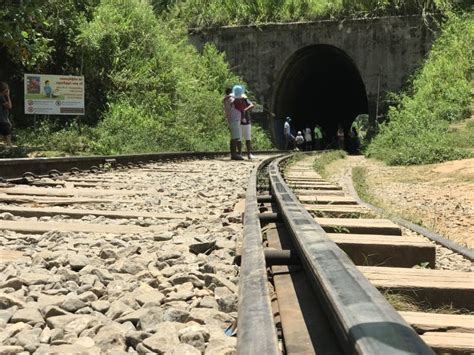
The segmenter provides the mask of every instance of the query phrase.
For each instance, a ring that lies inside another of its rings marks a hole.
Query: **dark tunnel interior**
[[[296,53],[286,66],[280,78],[273,104],[273,111],[280,120],[288,116],[292,117],[291,126],[292,133],[296,134],[297,130],[302,130],[307,127],[313,129],[316,123],[322,127],[324,137],[323,146],[328,147],[336,136],[337,126],[341,124],[347,136],[352,123],[358,114],[368,114],[368,102],[364,83],[353,61],[342,51],[334,46],[324,45],[316,45],[302,49]]]

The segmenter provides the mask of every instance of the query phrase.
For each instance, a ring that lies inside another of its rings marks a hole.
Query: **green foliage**
[[[19,146],[33,146],[43,150],[62,152],[69,154],[83,154],[89,152],[88,148],[90,143],[93,139],[94,134],[91,128],[86,126],[80,126],[74,121],[69,123],[64,126],[52,120],[43,120],[38,126],[33,129],[16,130],[17,142]]]
[[[472,97],[472,85],[471,78],[473,69],[474,29],[474,20],[472,15],[456,16],[452,14],[445,24],[441,35],[436,41],[424,66],[414,77],[411,90],[398,96],[398,105],[389,109],[388,117],[389,122],[381,125],[379,133],[371,143],[367,151],[368,155],[382,160],[391,165],[405,165],[433,163],[462,158],[470,155],[466,152],[457,148],[452,136],[448,134],[449,122],[463,119],[469,116]]]
[[[222,91],[228,85],[240,82],[239,78],[231,73],[224,57],[211,45],[207,45],[201,54],[187,42],[186,28],[178,21],[166,22],[156,17],[150,2],[143,0],[103,0],[95,11],[93,20],[84,26],[79,39],[85,49],[85,67],[86,79],[93,92],[106,92],[108,97],[98,99],[94,104],[98,112],[103,111],[103,118],[96,129],[97,139],[92,148],[99,153],[119,153],[161,151],[183,151],[228,149],[229,134],[222,110]],[[258,146],[268,147],[271,143],[257,127],[253,135]]]
[[[438,11],[444,12],[453,8],[454,1],[450,0],[326,0],[242,0],[238,1],[228,0],[182,0],[176,2],[175,7],[167,5],[172,17],[182,18],[190,27],[204,28],[208,27],[226,25],[255,24],[273,22],[288,22],[303,21],[332,18],[413,14],[421,14]],[[459,5],[468,6],[467,1],[463,0]]]
[[[0,44],[0,48],[4,48],[15,63],[19,64],[26,68],[37,68],[48,64],[52,58],[63,60],[72,59],[68,55],[72,48],[71,44],[77,34],[78,26],[89,13],[90,9],[97,0],[88,0],[79,2],[72,0],[24,0],[22,1],[11,1],[0,7]]]

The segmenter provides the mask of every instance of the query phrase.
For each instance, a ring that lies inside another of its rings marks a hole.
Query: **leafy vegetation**
[[[469,153],[459,148],[452,135],[448,134],[449,123],[467,118],[470,114],[472,98],[472,82],[474,46],[474,18],[470,15],[457,16],[452,14],[445,24],[441,35],[436,41],[424,66],[414,77],[411,89],[397,96],[398,105],[389,109],[388,118],[388,123],[382,124],[379,133],[372,142],[367,151],[368,155],[382,160],[391,165],[404,165],[432,163],[467,157]]]
[[[17,52],[23,52],[28,43],[25,38],[17,43],[0,42],[8,51],[12,66],[11,72],[19,73],[18,77],[9,77],[7,81],[20,84],[14,92],[21,92],[21,75],[24,71],[77,74],[83,73],[87,84],[86,97],[86,116],[82,121],[91,126],[83,128],[78,139],[78,127],[67,118],[40,118],[40,124],[32,128],[28,118],[21,114],[22,105],[16,105],[19,110],[14,116],[24,117],[24,121],[15,119],[17,142],[41,145],[47,149],[61,150],[72,154],[80,151],[106,154],[111,153],[194,150],[227,150],[229,137],[222,110],[222,93],[226,86],[241,82],[240,78],[230,71],[223,55],[212,45],[206,46],[201,54],[187,42],[186,26],[180,21],[160,19],[155,13],[165,6],[164,2],[141,0],[124,0],[119,2],[108,0],[86,2],[82,9],[72,0],[61,2],[54,0],[47,3],[42,11],[30,10],[30,5],[44,2],[25,1],[25,5],[18,5],[25,15],[33,16],[34,20],[31,29],[22,25],[23,32],[31,33],[31,42],[36,45],[28,47],[28,54],[22,60]],[[253,126],[254,149],[264,149],[272,147],[269,138],[257,124]],[[18,37],[17,28],[7,28],[6,32]],[[12,15],[14,9],[7,8]],[[64,20],[59,14],[65,15]]]
[[[242,0],[238,1],[228,0],[182,0],[166,6],[173,17],[181,18],[191,27],[205,28],[214,26],[252,24],[258,24],[272,22],[290,22],[314,20],[331,18],[364,17],[388,15],[419,14],[430,12],[444,12],[453,8],[454,2],[449,0],[324,0]],[[459,2],[459,6],[468,6],[467,1]]]

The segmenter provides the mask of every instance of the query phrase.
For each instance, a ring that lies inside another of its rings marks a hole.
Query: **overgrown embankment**
[[[60,152],[113,154],[137,152],[166,151],[188,151],[227,150],[229,137],[227,126],[222,111],[222,95],[225,87],[241,82],[240,78],[231,72],[223,54],[219,53],[213,45],[207,45],[201,54],[187,42],[186,26],[182,21],[171,18],[162,19],[159,5],[153,7],[151,0],[114,0],[87,1],[83,8],[70,0],[66,0],[64,6],[68,17],[78,17],[77,21],[64,20],[71,26],[56,40],[52,27],[53,19],[62,28],[61,7],[58,1],[52,1],[40,15],[27,4],[19,5],[25,15],[35,16],[35,20],[45,22],[42,26],[33,27],[24,25],[24,30],[19,32],[16,28],[6,28],[11,34],[25,39],[16,45],[9,42],[0,42],[0,47],[9,47],[8,58],[12,69],[9,77],[4,77],[0,70],[1,79],[18,84],[12,99],[17,107],[14,119],[17,142],[21,145],[33,145]],[[82,118],[82,129],[69,117],[38,117],[36,125],[18,109],[22,101],[19,96],[21,79],[23,72],[84,75],[86,84],[86,117]],[[266,149],[271,147],[270,140],[258,125],[253,126],[254,149]],[[18,57],[18,52],[25,53],[25,57]],[[44,49],[42,58],[38,48]]]
[[[289,22],[308,21],[326,19],[338,19],[359,17],[394,16],[443,12],[453,9],[454,4],[453,0],[384,0],[380,1],[362,0],[242,0],[238,1],[228,0],[185,0],[177,2],[166,0],[161,1],[168,3],[168,8],[172,17],[181,18],[191,27],[205,28],[219,26],[254,24],[260,24],[274,22]],[[468,1],[457,1],[457,7],[468,7]]]
[[[450,134],[449,123],[469,118],[473,99],[473,83],[472,79],[474,51],[474,18],[472,14],[458,15],[451,14],[448,20],[443,26],[440,36],[435,42],[427,60],[419,71],[414,76],[409,90],[396,96],[398,104],[394,107],[390,107],[388,114],[388,122],[380,126],[380,132],[370,144],[367,151],[368,156],[383,160],[390,165],[407,165],[432,163],[468,157],[470,153],[464,149],[466,145],[459,142],[457,135]]]

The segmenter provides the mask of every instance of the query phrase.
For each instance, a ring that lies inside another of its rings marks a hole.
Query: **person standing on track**
[[[304,149],[305,140],[303,136],[301,131],[298,131],[295,139],[297,147],[297,148],[299,151],[303,151]]]
[[[284,125],[284,130],[285,146],[285,150],[291,150],[292,146],[293,146],[294,138],[291,133],[291,128],[290,126],[291,118],[287,116]]]
[[[321,150],[322,144],[322,140],[323,136],[322,134],[321,127],[317,124],[316,124],[313,131],[314,133],[314,149],[317,150]]]
[[[235,108],[234,104],[235,98],[232,94],[232,89],[227,87],[223,101],[224,110],[228,125],[230,133],[230,154],[232,160],[242,160],[243,158],[237,152],[240,141],[240,137],[241,133],[240,128],[240,112]]]
[[[12,148],[11,133],[12,125],[9,119],[9,113],[12,108],[12,105],[10,97],[10,92],[8,84],[4,82],[0,82],[0,134],[3,138],[8,146]]]
[[[312,149],[312,142],[311,129],[309,128],[305,128],[304,132],[305,146],[305,150],[307,151],[311,151]]]
[[[249,160],[253,158],[253,156],[251,153],[252,149],[251,144],[251,123],[250,112],[254,107],[253,103],[249,100],[245,94],[242,94],[242,98],[237,100],[243,100],[245,105],[242,113],[241,126],[241,137],[245,140],[246,144],[247,155]]]
[[[337,131],[337,139],[338,149],[343,150],[345,149],[345,136],[344,131],[341,125],[339,123]]]

